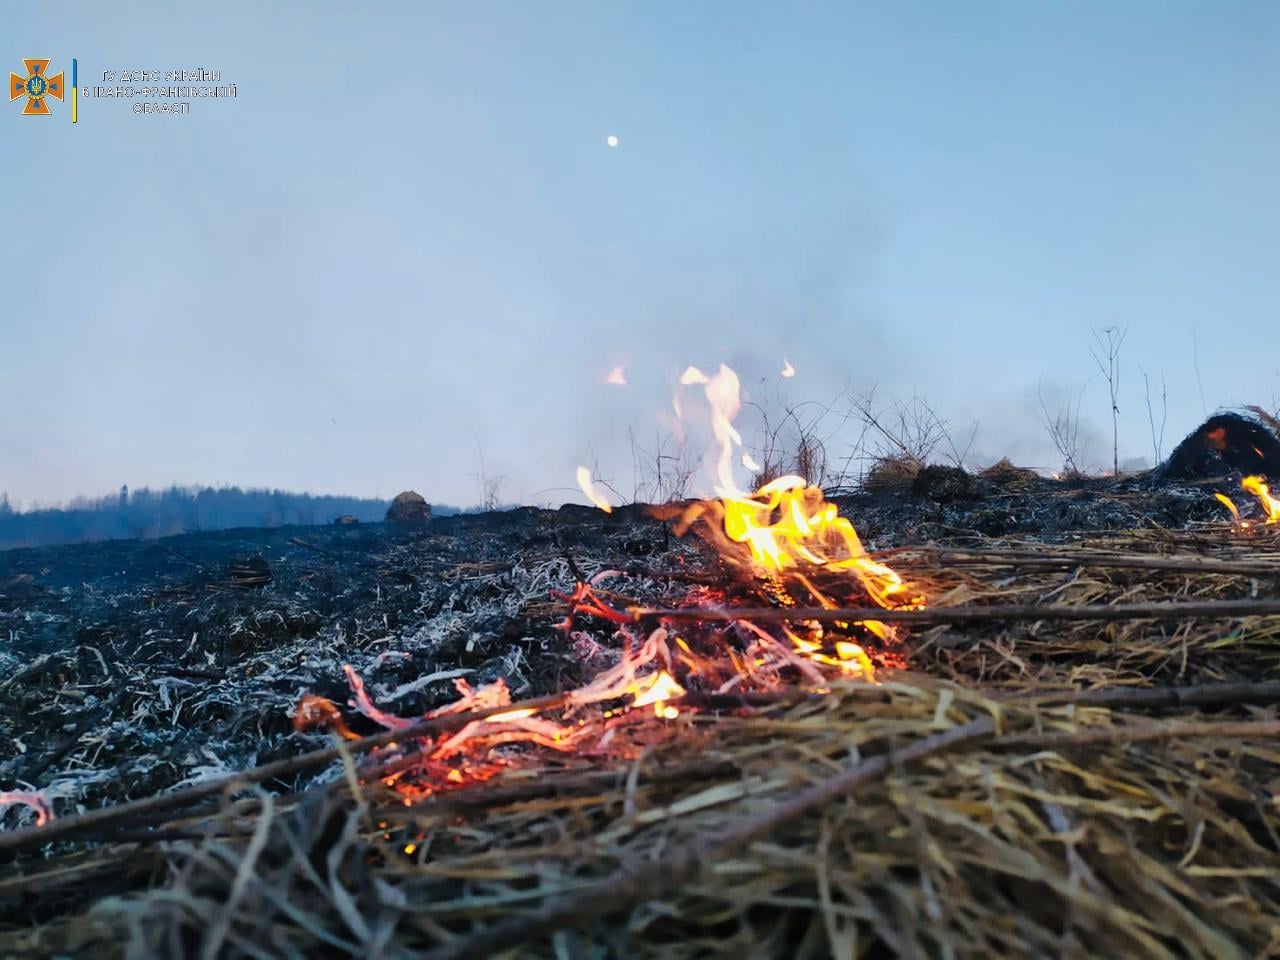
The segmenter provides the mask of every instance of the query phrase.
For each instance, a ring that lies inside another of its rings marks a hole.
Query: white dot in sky
[[[612,148],[613,147],[617,147],[619,142],[618,137],[614,135],[609,135],[606,140],[607,145]]]

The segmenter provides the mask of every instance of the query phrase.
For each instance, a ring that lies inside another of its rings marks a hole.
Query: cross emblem
[[[23,59],[27,73],[26,77],[10,72],[9,88],[10,102],[26,95],[27,101],[22,112],[25,115],[50,115],[51,111],[45,101],[46,95],[62,102],[64,98],[65,86],[65,76],[62,71],[52,77],[46,76],[50,59]]]

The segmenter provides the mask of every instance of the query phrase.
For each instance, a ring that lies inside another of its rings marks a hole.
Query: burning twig
[[[176,790],[55,819],[41,826],[0,833],[0,852],[17,851],[88,833],[117,822],[137,819],[154,813],[182,808],[207,797],[238,792],[253,784],[292,777],[298,773],[323,767],[341,758],[343,754],[358,755],[403,739],[435,736],[456,731],[475,721],[512,709],[549,710],[564,705],[565,695],[555,694],[523,701],[508,707],[494,707],[469,713],[449,715],[417,721],[401,730],[390,730],[344,744],[341,748],[330,747],[279,760],[227,776],[208,780]]]
[[[566,603],[571,608],[561,627],[566,631],[571,628],[574,615],[582,613],[601,618],[617,624],[629,624],[632,620],[625,612],[615,609],[603,601],[594,593],[590,584],[582,581],[576,585],[571,595],[558,591],[551,591],[552,596]]]

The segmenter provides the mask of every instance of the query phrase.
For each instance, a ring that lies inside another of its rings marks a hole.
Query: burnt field
[[[1280,544],[1232,475],[1195,483],[1150,474],[1119,480],[1041,478],[1007,466],[977,476],[938,467],[887,477],[855,495],[832,498],[876,563],[888,565],[926,599],[885,605],[884,625],[865,630],[868,596],[850,587],[824,618],[791,584],[754,576],[717,541],[684,533],[674,510],[531,509],[435,519],[427,525],[366,524],[236,531],[0,553],[0,790],[39,791],[55,818],[33,828],[33,808],[19,801],[0,812],[0,954],[37,956],[53,952],[141,956],[1261,956],[1278,949]],[[660,663],[680,685],[653,710],[620,702],[623,686],[594,700],[572,698],[635,658],[639,673]],[[1229,491],[1251,526],[1233,524],[1213,491]],[[838,572],[823,568],[812,577],[827,599]],[[500,686],[505,699],[467,697]]]

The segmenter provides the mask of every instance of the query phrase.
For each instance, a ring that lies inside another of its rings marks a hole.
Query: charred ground
[[[1117,738],[1082,762],[1049,762],[1033,741],[1020,761],[1003,746],[897,779],[829,811],[855,846],[830,851],[816,833],[821,817],[796,821],[746,869],[753,885],[672,887],[661,911],[637,906],[627,927],[599,923],[582,933],[610,956],[792,955],[802,941],[818,952],[837,934],[813,884],[815,844],[875,955],[982,956],[1022,943],[1052,953],[1068,942],[1116,956],[1160,942],[1169,956],[1208,956],[1225,941],[1256,952],[1265,945],[1277,897],[1250,873],[1280,860],[1268,792],[1280,773],[1264,749],[1186,745],[1131,750],[1120,711],[1024,708],[1025,698],[1266,679],[1279,661],[1273,619],[1040,623],[1033,619],[913,628],[901,649],[907,667],[869,700],[865,684],[761,712],[705,714],[653,753],[653,779],[641,778],[638,820],[631,761],[558,760],[515,780],[438,795],[358,836],[340,797],[311,788],[342,781],[338,766],[263,783],[293,813],[260,865],[263,889],[295,889],[298,842],[314,863],[343,863],[341,880],[366,916],[395,916],[395,957],[460,938],[457,956],[476,955],[495,910],[470,905],[554,891],[690,844],[762,803],[734,786],[759,780],[785,799],[846,762],[851,743],[874,753],[902,736],[927,736],[944,714],[972,722],[997,710],[1013,733],[1034,739],[1046,729]],[[558,628],[566,608],[551,596],[603,570],[617,571],[600,593],[618,605],[679,606],[702,584],[728,584],[733,575],[707,546],[634,507],[614,512],[571,507],[440,518],[421,528],[379,524],[236,531],[0,553],[0,784],[46,789],[59,815],[148,796],[314,749],[326,735],[294,732],[290,716],[303,693],[347,703],[343,663],[355,667],[381,708],[408,718],[453,701],[458,677],[477,684],[503,677],[517,700],[576,687],[593,674],[610,626],[574,640]],[[1163,472],[1117,479],[1050,480],[1006,465],[976,476],[948,468],[913,469],[837,502],[870,549],[928,590],[930,605],[1163,602],[1274,597],[1280,559],[1271,532],[1233,530],[1211,491],[1235,492],[1240,477],[1228,467],[1219,477],[1173,484]],[[132,931],[134,948],[177,957],[270,921],[280,956],[350,937],[370,948],[361,921],[302,884],[290,913],[238,910],[222,851],[241,849],[253,821],[212,826],[209,809],[151,841],[125,823],[86,846],[18,854],[12,879],[0,883],[0,943],[17,955],[103,947]],[[93,912],[104,876],[142,899],[101,922]],[[1235,896],[1252,905],[1180,945],[1210,903]],[[982,814],[994,795],[1051,797],[1043,813]],[[655,816],[702,790],[723,799],[679,820]],[[1209,859],[1202,880],[1176,879],[1173,864],[1192,854]],[[914,839],[924,823],[952,861],[940,867]],[[435,853],[404,868],[397,859],[440,830]],[[1065,854],[1061,840],[1085,815],[1091,831]],[[1209,716],[1272,716],[1264,702]],[[10,830],[28,819],[17,806],[1,814]],[[209,907],[175,912],[169,893]],[[1143,887],[1121,879],[1158,863]],[[1162,807],[1139,802],[1149,780]],[[375,725],[349,710],[357,733]],[[497,855],[502,882],[486,873]],[[545,942],[530,955],[556,955]],[[999,918],[1020,915],[1018,931]]]
[[[53,785],[53,794],[91,805],[162,789],[198,776],[263,762],[304,748],[289,726],[292,708],[307,691],[344,702],[348,694],[340,665],[351,662],[385,696],[388,707],[409,717],[453,700],[455,676],[482,683],[503,676],[517,698],[560,690],[582,680],[583,662],[557,627],[561,616],[548,591],[571,589],[578,575],[613,567],[630,571],[629,596],[647,603],[679,591],[681,569],[714,569],[718,563],[692,536],[680,541],[642,506],[607,514],[576,506],[440,518],[419,529],[388,524],[236,530],[161,538],[0,552],[0,630],[8,639],[0,653],[0,781]],[[951,468],[927,468],[900,489],[837,498],[872,551],[911,545],[966,546],[987,538],[1031,536],[1046,541],[1083,530],[1157,530],[1222,519],[1222,509],[1201,486],[1171,486],[1150,479],[1053,481],[1019,470],[978,477]],[[362,733],[374,728],[358,715],[351,723]]]

